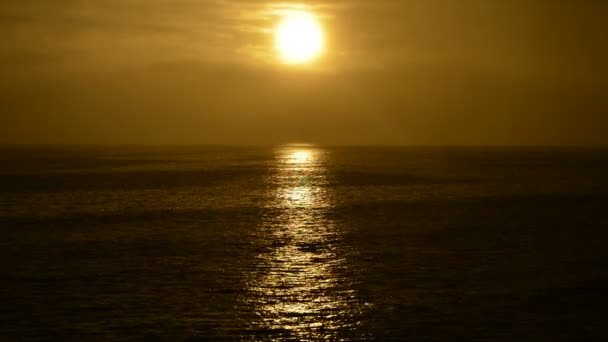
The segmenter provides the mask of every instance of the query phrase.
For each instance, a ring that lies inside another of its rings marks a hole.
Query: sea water
[[[573,148],[390,147],[328,147],[304,145],[268,147],[146,146],[9,146],[0,148],[0,340],[106,341],[110,340],[211,341],[389,341],[521,341],[602,340],[608,337],[607,295],[608,281],[608,150]]]

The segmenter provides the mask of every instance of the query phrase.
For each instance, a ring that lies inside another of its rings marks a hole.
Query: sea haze
[[[59,340],[63,341],[124,340],[203,341],[210,340],[279,341],[286,340],[537,341],[608,340],[608,295],[608,230],[608,150],[572,148],[467,148],[327,147],[304,145],[289,145],[276,147],[128,146],[13,146],[0,148],[0,303],[0,340]]]

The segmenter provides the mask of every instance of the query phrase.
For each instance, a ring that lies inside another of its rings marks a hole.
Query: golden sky
[[[0,5],[0,143],[195,143],[238,144],[301,141],[335,144],[608,144],[608,104],[606,99],[608,48],[606,41],[608,5],[601,1],[503,0],[352,0],[291,2],[203,0],[4,0]],[[278,63],[273,44],[273,30],[285,10],[300,9],[316,14],[326,31],[326,52],[311,64],[295,66]]]

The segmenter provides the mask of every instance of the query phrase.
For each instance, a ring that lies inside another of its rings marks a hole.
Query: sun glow
[[[289,157],[288,162],[292,164],[308,164],[312,161],[313,157],[313,155],[311,151],[303,150],[301,151],[296,151],[292,153]]]
[[[290,11],[285,14],[283,19],[277,27],[275,34],[275,43],[278,51],[283,62],[289,64],[299,64],[311,61],[322,53],[324,48],[324,34],[320,24],[314,15],[308,12],[302,11]]]

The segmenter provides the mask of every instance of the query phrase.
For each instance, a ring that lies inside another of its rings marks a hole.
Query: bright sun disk
[[[324,46],[324,35],[321,26],[316,18],[310,13],[302,11],[291,11],[284,16],[284,18],[277,27],[275,37],[276,46],[283,62],[290,64],[298,64],[310,61],[322,53]]]

